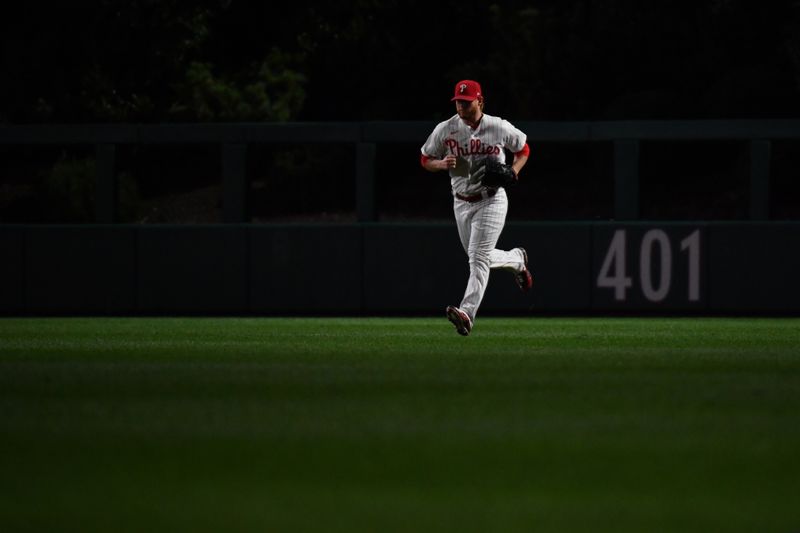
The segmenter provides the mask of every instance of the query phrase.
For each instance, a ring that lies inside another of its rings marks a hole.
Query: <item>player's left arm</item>
[[[527,162],[530,154],[530,149],[527,140],[527,135],[506,120],[502,120],[501,125],[503,133],[503,143],[504,147],[513,153],[514,157],[511,166],[517,176]]]
[[[520,151],[514,153],[514,158],[512,163],[512,167],[515,173],[518,175],[529,159],[530,149],[526,142],[523,147]]]

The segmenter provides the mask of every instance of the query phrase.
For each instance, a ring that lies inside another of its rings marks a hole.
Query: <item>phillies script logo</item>
[[[479,139],[470,139],[469,145],[465,143],[463,147],[458,145],[458,142],[454,139],[445,139],[444,144],[449,148],[450,153],[458,156],[473,155],[497,155],[501,152],[499,146],[489,145],[483,145]]]

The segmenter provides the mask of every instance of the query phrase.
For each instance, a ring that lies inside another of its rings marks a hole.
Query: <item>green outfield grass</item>
[[[0,319],[0,532],[220,532],[243,531],[276,532],[573,532],[800,532],[800,319],[641,319],[483,318],[468,339],[458,336],[446,319],[109,318],[37,319]]]

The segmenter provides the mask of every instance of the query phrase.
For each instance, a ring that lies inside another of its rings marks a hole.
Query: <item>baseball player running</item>
[[[427,171],[434,172],[447,170],[450,176],[455,217],[461,242],[468,256],[470,271],[466,290],[459,306],[448,306],[445,314],[460,335],[469,336],[489,280],[490,269],[503,269],[513,272],[515,281],[522,291],[529,291],[533,282],[529,270],[526,250],[520,247],[507,251],[497,249],[496,245],[504,226],[508,205],[505,187],[515,184],[518,174],[528,160],[529,152],[525,134],[507,121],[484,113],[484,99],[480,84],[472,80],[463,80],[456,83],[454,98],[457,114],[438,124],[421,148],[421,164]],[[506,149],[515,156],[511,165],[505,165]]]

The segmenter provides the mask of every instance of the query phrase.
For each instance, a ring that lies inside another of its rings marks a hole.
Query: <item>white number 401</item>
[[[639,267],[641,288],[646,300],[653,302],[659,302],[665,299],[669,293],[671,282],[672,250],[668,236],[663,230],[653,229],[645,233],[641,241]],[[597,287],[614,289],[614,298],[618,301],[626,301],[626,292],[633,286],[632,278],[626,275],[626,249],[627,243],[626,230],[620,229],[615,232],[597,278]],[[698,301],[700,297],[700,231],[696,230],[680,242],[682,251],[688,251],[688,301]],[[660,255],[660,275],[656,284],[651,277],[651,262],[655,246],[659,248]]]

